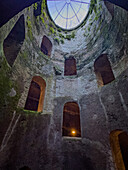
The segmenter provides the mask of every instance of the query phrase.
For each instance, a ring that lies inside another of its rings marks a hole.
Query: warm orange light
[[[76,133],[76,131],[74,130],[72,130],[72,134],[75,135]]]

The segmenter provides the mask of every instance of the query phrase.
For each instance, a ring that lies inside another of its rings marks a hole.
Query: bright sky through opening
[[[74,28],[78,26],[82,23],[86,16],[88,12],[90,3],[90,0],[47,0],[47,6],[51,17],[57,26],[61,27],[61,28],[69,30]]]

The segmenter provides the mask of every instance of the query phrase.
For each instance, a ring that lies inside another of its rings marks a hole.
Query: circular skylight
[[[91,0],[47,0],[47,5],[49,13],[51,17],[57,26],[61,27],[61,28],[69,30],[74,28],[80,25],[85,18],[87,14],[89,9],[89,5]]]

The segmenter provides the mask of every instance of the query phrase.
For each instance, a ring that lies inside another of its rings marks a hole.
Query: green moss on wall
[[[54,28],[52,27],[49,28],[49,29],[52,34],[56,33],[55,32]]]
[[[10,68],[9,68],[5,59],[3,59],[2,63],[1,61],[0,76],[1,74],[0,79],[0,104],[1,112],[5,112],[6,109],[8,112],[8,113],[12,112],[16,109],[18,101],[20,97],[20,94],[18,88],[17,83],[12,81],[10,78],[11,78],[11,75]],[[9,94],[12,88],[14,88],[16,92],[16,95],[12,97]]]
[[[59,33],[59,37],[61,38],[65,38],[63,34]]]
[[[41,112],[36,111],[26,110],[22,108],[18,108],[16,109],[17,113],[22,114],[29,115],[33,115],[34,114],[35,115],[43,113]]]
[[[42,0],[41,9],[41,15],[43,12],[45,8],[46,10],[46,1],[44,0]]]
[[[55,37],[57,38],[54,38],[54,41],[58,43],[58,46],[60,42],[59,38]]]
[[[25,51],[21,53],[21,56],[24,58],[22,59],[26,59],[24,60],[28,59],[29,52],[27,51]]]
[[[40,18],[43,24],[45,23],[44,18],[40,16]]]
[[[48,19],[47,15],[45,11],[42,12],[43,17],[47,20]]]
[[[30,20],[30,18],[31,17],[27,16],[27,20],[26,23],[27,21],[28,33],[28,37],[31,39],[29,40],[33,40],[32,28],[32,24]]]
[[[95,11],[96,11],[96,7],[95,6],[97,2],[97,0],[91,0],[89,11],[90,15],[95,7]]]
[[[46,23],[45,26],[46,30],[48,27],[48,25]]]
[[[62,39],[60,40],[61,44],[64,44],[64,40]]]
[[[33,6],[34,10],[38,10],[37,9],[38,6],[36,2]]]
[[[71,35],[67,35],[64,37],[68,40],[71,40]]]
[[[60,32],[63,30],[60,28],[57,29],[59,33]]]
[[[27,8],[30,13],[30,11],[31,7],[29,7]]]

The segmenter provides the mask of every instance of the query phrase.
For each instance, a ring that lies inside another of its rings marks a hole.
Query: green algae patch
[[[34,111],[30,110],[26,110],[22,108],[17,108],[16,111],[18,114],[32,115],[39,115],[43,112]]]
[[[0,79],[0,104],[1,112],[5,112],[3,111],[6,110],[9,112],[7,113],[12,112],[16,109],[18,101],[20,97],[19,91],[18,88],[17,83],[12,81],[10,78],[11,77],[10,68],[9,68],[5,59],[2,60],[4,61],[0,64],[2,65],[0,69],[0,76],[1,74]],[[10,96],[9,93],[10,93],[13,88],[15,90],[15,94],[14,96]]]

